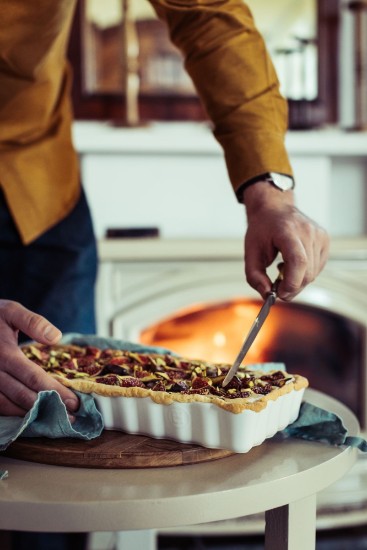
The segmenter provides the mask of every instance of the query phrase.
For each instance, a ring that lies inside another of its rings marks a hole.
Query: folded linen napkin
[[[367,452],[367,441],[361,437],[355,436],[348,436],[348,433],[341,420],[337,415],[307,402],[303,402],[301,406],[299,415],[296,421],[291,424],[280,433],[281,436],[299,438],[311,441],[316,441],[337,446],[349,446],[359,448],[362,452]]]
[[[78,393],[80,401],[80,408],[74,415],[76,421],[71,424],[64,404],[56,391],[41,391],[31,410],[23,417],[0,417],[0,451],[5,449],[20,436],[27,437],[38,437],[42,436],[54,438],[65,437],[74,437],[84,439],[92,439],[98,437],[103,429],[103,420],[91,395]],[[348,436],[347,431],[339,417],[335,414],[308,403],[303,403],[297,420],[280,433],[280,437],[294,437],[333,445],[358,447],[362,452],[367,452],[367,441],[360,437],[354,437]],[[165,348],[150,347],[120,340],[75,334],[66,334],[61,343],[80,345],[91,345],[104,348],[126,349],[130,351],[144,352],[173,353]],[[252,365],[251,368],[264,370],[279,369],[285,370],[284,364],[276,363]]]
[[[4,450],[14,441],[20,436],[27,437],[47,437],[52,438],[71,437],[88,440],[96,438],[102,433],[103,427],[103,422],[102,417],[95,404],[94,398],[90,395],[77,392],[80,402],[80,406],[78,411],[74,413],[75,421],[71,424],[66,408],[57,391],[53,390],[39,392],[36,402],[24,417],[0,417],[0,451]]]

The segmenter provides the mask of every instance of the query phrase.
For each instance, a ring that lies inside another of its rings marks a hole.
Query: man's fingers
[[[0,300],[0,316],[5,323],[14,329],[19,330],[31,338],[42,343],[55,343],[61,338],[62,334],[55,326],[42,316],[32,312],[20,304],[19,303],[5,300]]]
[[[13,407],[23,411],[22,415],[32,407],[37,397],[37,393],[24,385],[24,384],[6,372],[0,370],[0,386],[2,389],[2,395],[12,403]],[[1,408],[2,414],[5,414],[2,409]]]
[[[287,247],[283,247],[283,259],[284,263],[283,274],[283,279],[278,288],[278,297],[283,300],[288,301],[294,297],[314,278],[313,269],[313,261],[304,246],[304,245],[300,239],[290,237],[288,240]]]
[[[287,301],[291,300],[304,288],[315,280],[324,267],[327,261],[329,252],[329,239],[326,232],[318,228],[317,238],[309,239],[302,239],[298,237],[289,236],[285,245],[281,247],[283,259],[285,264],[283,281],[279,286],[279,290],[278,294],[281,299]]]
[[[6,300],[0,300],[0,414],[23,416],[33,405],[39,392],[43,390],[56,390],[65,404],[69,412],[73,413],[79,408],[79,401],[75,393],[47,374],[42,368],[26,358],[18,346],[18,332],[21,331],[32,339],[45,344],[54,344],[59,341],[62,334],[55,326],[42,316],[32,312],[17,302]]]
[[[329,254],[330,240],[328,235],[325,231],[322,236],[322,242],[319,253],[319,259],[320,271],[324,268],[327,262],[329,257]]]
[[[260,247],[257,242],[255,247],[252,242],[247,242],[245,249],[245,268],[246,278],[249,284],[265,298],[268,293],[271,289],[272,283],[266,272],[267,268],[272,264],[279,249],[282,253],[282,258],[284,262],[283,279],[278,288],[278,294],[279,298],[285,301],[290,301],[306,286],[314,280],[326,263],[328,255],[328,246],[319,246],[308,240],[303,240],[298,236],[291,234],[284,234],[282,239],[278,235],[277,248],[273,248],[269,251],[267,247]],[[266,252],[264,255],[264,248]]]
[[[296,212],[295,225],[289,225],[289,220],[282,225],[282,230],[280,230],[272,236],[272,241],[275,249],[281,253],[285,265],[283,281],[279,286],[278,293],[279,298],[285,301],[290,301],[309,284],[315,280],[326,263],[328,255],[328,247],[329,239],[327,233],[315,223],[312,223],[298,212]]]
[[[0,374],[0,383],[1,377],[8,376],[6,383],[0,385],[3,392],[6,387],[6,394],[12,396],[12,400],[16,405],[28,411],[33,405],[39,392],[43,390],[56,390],[70,412],[75,412],[79,406],[79,401],[74,392],[44,372],[42,368],[25,357],[19,349],[12,354],[12,359],[11,364],[7,363],[7,365]]]
[[[11,401],[7,396],[0,392],[0,407],[1,415],[4,416],[17,416],[22,417],[26,414],[26,410],[20,407]]]
[[[22,381],[27,387],[32,389],[36,392],[47,390],[55,390],[59,393],[62,400],[69,411],[74,412],[78,410],[79,406],[79,402],[78,398],[74,392],[47,374],[37,365],[33,365],[33,368],[24,369]],[[35,368],[38,372],[33,372]]]
[[[257,266],[245,260],[245,271],[246,279],[250,286],[253,288],[265,299],[268,293],[270,292],[272,283],[270,279],[266,274],[265,267],[261,266]],[[251,266],[251,269],[247,269],[247,266]]]
[[[272,263],[276,256],[277,251],[271,248],[270,252],[266,246],[260,245],[249,232],[246,233],[244,245],[244,263],[246,279],[250,286],[256,290],[265,299],[271,288],[272,282],[266,272],[267,267]]]

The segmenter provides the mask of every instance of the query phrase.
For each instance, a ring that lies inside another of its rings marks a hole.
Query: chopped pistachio
[[[42,359],[42,355],[41,350],[40,350],[34,346],[30,345],[32,346],[29,346],[29,349],[31,353],[27,356],[31,358],[32,356],[36,357],[36,358],[41,360]]]
[[[164,372],[156,372],[157,376],[163,378],[167,380],[170,380],[170,378],[168,374]]]

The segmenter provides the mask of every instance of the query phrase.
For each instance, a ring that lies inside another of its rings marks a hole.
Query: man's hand
[[[246,207],[248,226],[245,238],[245,272],[248,283],[261,294],[264,298],[271,288],[271,282],[265,271],[272,263],[279,252],[284,262],[284,278],[279,287],[278,295],[282,300],[290,301],[308,284],[314,280],[326,264],[329,247],[329,238],[325,230],[298,210],[294,204],[293,191],[282,192],[274,188],[267,182],[258,182],[244,191],[243,200]]]
[[[43,317],[28,310],[18,303],[0,299],[0,415],[11,416],[24,416],[34,403],[38,392],[42,390],[57,390],[70,413],[76,411],[79,405],[77,396],[70,390],[45,373],[42,368],[27,359],[18,347],[18,331],[21,331],[35,341],[46,344],[54,344],[58,342],[61,336],[61,332]]]

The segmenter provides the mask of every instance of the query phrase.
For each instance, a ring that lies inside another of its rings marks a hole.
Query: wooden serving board
[[[165,439],[155,439],[142,435],[133,435],[115,431],[104,430],[99,437],[90,441],[70,438],[51,439],[47,438],[19,438],[0,454],[13,458],[34,462],[63,466],[91,468],[148,468],[173,466],[198,463],[226,457],[235,453],[222,449],[210,449],[194,444],[185,444]]]

